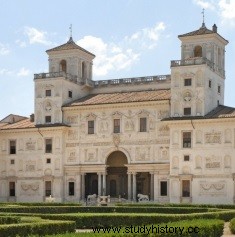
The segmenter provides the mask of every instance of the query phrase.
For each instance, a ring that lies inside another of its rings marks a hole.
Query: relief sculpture
[[[213,196],[222,195],[226,195],[226,183],[224,182],[208,182],[204,181],[206,182],[201,182],[200,185],[200,194],[203,195],[209,195]]]
[[[221,132],[217,132],[213,131],[210,133],[206,133],[205,136],[205,142],[208,144],[221,144]]]

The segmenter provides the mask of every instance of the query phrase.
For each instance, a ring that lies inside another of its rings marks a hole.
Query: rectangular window
[[[47,164],[50,164],[51,163],[51,159],[49,158],[47,158],[46,161]]]
[[[45,122],[47,123],[51,123],[51,116],[45,116]]]
[[[191,86],[192,84],[192,79],[190,78],[186,78],[188,79],[184,79],[184,86]]]
[[[69,182],[69,196],[74,196],[75,195],[75,191],[74,186],[75,188],[74,182]]]
[[[15,195],[15,182],[9,182],[9,196],[10,196],[14,197]]]
[[[13,159],[11,159],[10,162],[11,165],[15,164],[15,160]]]
[[[160,195],[163,196],[167,196],[167,181],[160,181]]]
[[[220,95],[221,91],[221,86],[218,86],[218,92]]]
[[[45,139],[45,153],[52,153],[52,139]]]
[[[90,120],[92,121],[88,121],[88,134],[94,134],[94,120]]]
[[[120,119],[114,119],[114,133],[120,133]]]
[[[182,197],[190,197],[190,180],[182,180]]]
[[[184,161],[189,161],[190,159],[189,155],[184,155]]]
[[[50,97],[51,95],[51,90],[46,90],[45,93],[46,97]]]
[[[140,132],[146,132],[147,130],[147,118],[140,118]]]
[[[191,108],[189,106],[188,108],[184,108],[184,115],[191,115]]]
[[[209,81],[209,88],[213,87],[212,86],[212,83],[210,79]]]
[[[16,154],[16,140],[10,140],[10,154]]]
[[[68,97],[71,98],[72,98],[72,91],[68,91]]]
[[[45,181],[45,196],[47,197],[51,195],[52,195],[51,188],[51,181]]]
[[[183,148],[191,148],[191,132],[183,132]]]

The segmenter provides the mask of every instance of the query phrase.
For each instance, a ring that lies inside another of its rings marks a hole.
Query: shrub
[[[235,210],[230,211],[212,212],[204,213],[182,214],[150,214],[130,213],[126,214],[116,213],[109,214],[109,213],[94,214],[90,213],[90,214],[86,213],[82,214],[65,214],[57,215],[53,214],[47,215],[40,215],[41,217],[46,219],[61,220],[67,220],[76,221],[76,228],[91,228],[94,226],[98,227],[99,226],[108,226],[106,227],[115,226],[137,225],[139,226],[149,224],[160,223],[164,223],[183,220],[202,219],[221,219],[227,221],[231,219],[235,216]]]
[[[6,216],[0,216],[0,224],[6,224],[19,223],[20,221],[20,217]]]
[[[33,223],[26,223],[16,224],[4,225],[0,225],[0,237],[11,237],[20,236],[18,237],[24,236],[35,235],[42,236],[55,234],[59,234],[69,232],[75,232],[75,223],[72,221],[43,221],[45,222]]]
[[[235,234],[235,218],[233,218],[230,222],[229,226],[232,233]]]

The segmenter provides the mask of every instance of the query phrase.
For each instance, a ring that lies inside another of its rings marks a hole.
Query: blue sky
[[[225,104],[235,107],[234,93],[235,89],[235,0],[182,0],[178,1],[166,0],[162,1],[158,0],[69,0],[65,1],[57,0],[42,0],[38,1],[26,0],[17,1],[9,0],[0,0],[0,27],[1,31],[0,38],[0,119],[11,113],[29,116],[34,111],[34,92],[33,73],[48,72],[48,60],[45,50],[64,43],[69,39],[69,25],[73,23],[73,39],[81,46],[95,54],[93,79],[97,80],[130,77],[170,74],[170,60],[180,59],[180,42],[176,36],[198,29],[202,23],[202,8],[205,8],[205,21],[207,28],[211,29],[212,25],[216,22],[220,34],[230,42],[226,49],[226,73]]]

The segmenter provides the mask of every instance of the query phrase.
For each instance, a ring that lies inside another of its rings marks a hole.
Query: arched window
[[[196,46],[194,49],[194,57],[202,57],[202,47],[200,46]]]
[[[66,62],[65,60],[61,60],[60,65],[60,71],[66,72],[67,71],[67,67]]]

